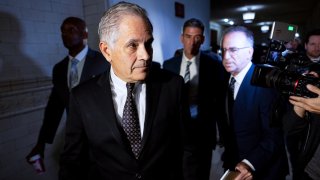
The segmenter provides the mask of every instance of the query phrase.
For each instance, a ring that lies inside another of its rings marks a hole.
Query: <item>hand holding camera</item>
[[[260,61],[255,63],[257,64],[254,71],[251,81],[252,84],[255,85],[268,88],[275,88],[284,95],[291,96],[309,97],[312,98],[319,96],[306,88],[306,84],[311,84],[315,86],[320,87],[320,83],[319,78],[315,77],[309,73],[313,71],[319,74],[320,70],[320,64],[314,62],[309,59],[305,53],[292,53],[285,56],[282,55],[282,52],[286,49],[285,44],[289,41],[294,39],[297,26],[285,23],[275,22],[274,21],[272,31],[270,37],[270,42],[268,51],[266,57]]]
[[[320,114],[320,89],[314,85],[308,84],[307,87],[308,90],[318,95],[318,97],[312,98],[307,98],[295,96],[290,96],[289,101],[289,102],[295,106],[295,110],[298,115],[299,115],[299,109],[297,109],[298,107],[312,113]]]

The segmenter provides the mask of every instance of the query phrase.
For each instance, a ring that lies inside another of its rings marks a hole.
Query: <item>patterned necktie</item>
[[[69,87],[71,90],[74,86],[75,88],[75,86],[78,81],[78,74],[77,65],[79,61],[80,60],[78,60],[74,58],[71,61],[71,65],[69,77]]]
[[[235,83],[236,81],[234,77],[231,77],[230,83],[229,86],[229,93],[232,99],[234,100],[234,93]]]
[[[227,108],[228,114],[227,112],[228,120],[229,124],[232,123],[233,119],[232,114],[234,113],[232,113],[234,101],[234,93],[235,83],[236,81],[234,77],[232,77],[229,84],[228,88],[227,101]]]
[[[127,90],[127,98],[124,107],[122,122],[122,125],[125,132],[130,143],[132,151],[137,159],[138,159],[141,148],[141,134],[140,130],[139,119],[135,102],[132,93],[134,87],[134,83],[128,83],[126,84]]]
[[[186,84],[189,80],[190,82],[190,65],[193,63],[191,61],[187,61],[186,72],[185,70],[184,80]]]

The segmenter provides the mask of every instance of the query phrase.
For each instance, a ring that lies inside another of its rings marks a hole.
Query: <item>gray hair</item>
[[[233,32],[241,32],[245,34],[247,40],[251,47],[255,46],[254,45],[254,36],[252,31],[251,31],[247,28],[243,26],[232,26],[224,30],[222,38],[223,37],[224,39],[225,35],[226,35]],[[220,42],[223,42],[223,38],[222,41]]]
[[[114,5],[105,12],[100,21],[99,26],[98,32],[99,36],[101,42],[107,42],[112,48],[118,37],[119,26],[121,22],[125,15],[132,15],[140,17],[144,20],[149,29],[152,34],[153,30],[153,27],[145,9],[135,4],[122,1]]]

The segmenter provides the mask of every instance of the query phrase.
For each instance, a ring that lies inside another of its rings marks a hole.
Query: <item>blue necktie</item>
[[[69,88],[72,89],[77,84],[78,80],[78,74],[77,65],[79,61],[80,60],[78,60],[74,58],[74,59],[71,60],[71,65],[69,77]]]
[[[141,134],[140,130],[139,119],[135,102],[132,93],[134,87],[134,83],[128,83],[126,84],[127,90],[127,98],[124,106],[122,122],[122,126],[126,134],[131,146],[132,151],[137,159],[138,159],[141,148]]]

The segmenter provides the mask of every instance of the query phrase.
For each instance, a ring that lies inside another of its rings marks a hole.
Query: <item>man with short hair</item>
[[[70,98],[70,115],[67,123],[65,147],[61,157],[59,176],[61,180],[81,179],[96,180],[135,180],[139,179],[148,180],[183,180],[183,158],[192,156],[192,146],[188,146],[187,129],[186,123],[189,119],[188,111],[184,96],[183,79],[179,76],[164,70],[151,67],[153,50],[152,46],[153,40],[153,27],[145,10],[138,5],[126,2],[119,2],[105,12],[99,24],[100,48],[101,52],[112,66],[107,68],[105,73],[75,88]]]
[[[224,168],[241,172],[238,176],[239,179],[250,179],[269,180],[271,179],[284,180],[288,172],[288,166],[282,131],[280,127],[270,127],[270,120],[273,104],[277,98],[277,94],[274,89],[269,89],[251,85],[250,83],[254,70],[254,66],[251,61],[254,49],[253,48],[254,42],[253,33],[243,26],[232,26],[224,31],[222,42],[222,49],[223,65],[228,73],[230,73],[230,77],[226,84],[228,91],[226,99],[226,105],[227,127],[223,133],[225,142],[225,151],[223,155]]]
[[[60,26],[62,40],[64,45],[68,50],[68,55],[54,66],[52,73],[52,81],[53,85],[45,111],[44,116],[43,123],[39,134],[37,143],[30,153],[25,157],[30,164],[30,157],[38,154],[44,157],[45,147],[45,143],[52,144],[57,130],[63,114],[66,109],[66,111],[68,116],[69,96],[72,88],[99,74],[103,73],[109,64],[102,55],[102,54],[89,48],[86,42],[88,35],[87,29],[85,21],[77,17],[67,17]],[[74,61],[76,64],[72,65]],[[72,77],[74,77],[72,81]]]
[[[320,61],[320,29],[316,29],[311,31],[307,34],[305,42],[305,46],[306,54],[311,61],[319,63]]]
[[[192,136],[197,144],[196,143],[199,165],[196,169],[196,172],[199,176],[201,180],[209,180],[212,157],[212,152],[217,143],[217,129],[216,123],[223,120],[223,106],[220,105],[224,102],[223,75],[223,67],[221,61],[200,50],[200,48],[205,39],[204,32],[204,24],[199,19],[191,18],[186,21],[183,25],[183,30],[180,36],[180,40],[183,45],[182,53],[163,62],[163,68],[180,75],[184,77],[188,92],[189,107],[192,120]]]

